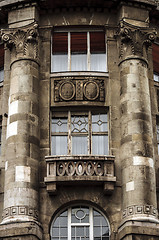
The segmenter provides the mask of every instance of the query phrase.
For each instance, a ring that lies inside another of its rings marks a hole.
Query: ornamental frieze
[[[69,78],[71,79],[63,80],[54,80],[54,101],[57,102],[79,101],[95,101],[104,102],[105,100],[105,93],[104,80],[102,79],[94,79],[90,78],[86,79],[75,79]]]
[[[130,206],[123,210],[123,219],[133,215],[135,216],[143,214],[141,215],[151,215],[155,217],[158,217],[158,212],[156,208],[154,206],[150,205],[134,205]]]
[[[148,28],[144,27],[140,27],[132,25],[123,20],[120,23],[120,25],[117,33],[119,46],[119,56],[122,60],[125,57],[132,55],[133,55],[146,58],[147,60],[147,50],[150,45],[151,47],[152,42],[155,40],[157,32],[153,29]]]
[[[31,58],[37,60],[38,58],[38,25],[35,23],[22,28],[14,29],[2,29],[1,32],[1,38],[4,43],[6,43],[6,47],[10,49],[12,61],[17,59],[20,58]]]

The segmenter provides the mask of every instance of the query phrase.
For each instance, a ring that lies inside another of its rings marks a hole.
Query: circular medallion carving
[[[63,82],[60,87],[60,96],[63,100],[68,101],[72,99],[74,97],[75,93],[75,87],[73,83],[68,81],[64,82]]]
[[[85,97],[89,100],[95,100],[99,95],[99,87],[97,83],[93,81],[87,81],[89,82],[85,83],[84,88],[84,93]]]

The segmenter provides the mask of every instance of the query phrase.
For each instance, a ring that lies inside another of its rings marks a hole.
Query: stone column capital
[[[25,27],[12,29],[2,29],[1,32],[1,38],[4,43],[6,43],[6,47],[10,49],[11,53],[12,61],[23,58],[30,58],[34,60],[38,60],[38,24],[35,22]]]
[[[117,32],[117,36],[119,40],[119,56],[121,60],[122,60],[127,57],[132,55],[145,58],[146,60],[147,58],[147,50],[149,46],[151,46],[152,43],[155,39],[157,34],[155,29],[151,29],[146,27],[140,27],[132,25],[122,20],[119,25],[119,28]]]

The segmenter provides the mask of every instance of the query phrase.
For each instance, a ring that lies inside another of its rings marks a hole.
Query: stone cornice
[[[34,23],[24,27],[16,29],[7,29],[1,30],[1,37],[2,41],[6,44],[6,47],[10,49],[11,53],[12,61],[16,60],[20,58],[30,58],[36,60],[38,60],[38,25],[35,21]]]
[[[118,30],[117,35],[119,42],[119,57],[122,61],[125,58],[129,56],[135,56],[142,57],[146,59],[147,59],[147,50],[149,46],[151,46],[152,43],[155,39],[157,34],[155,30],[156,29],[152,29],[145,27],[140,27],[132,25],[122,20],[119,25],[119,29]]]

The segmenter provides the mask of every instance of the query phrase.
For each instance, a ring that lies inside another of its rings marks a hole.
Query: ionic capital
[[[24,28],[14,29],[7,29],[1,30],[1,38],[4,43],[6,43],[6,47],[10,48],[12,60],[15,60],[21,58],[29,58],[37,60],[38,58],[38,27],[37,23],[33,23],[35,24],[28,25],[28,26]]]
[[[144,27],[140,27],[134,26],[122,20],[120,23],[119,28],[117,34],[119,41],[119,55],[120,59],[123,59],[128,56],[133,55],[140,57],[145,57],[143,58],[147,59],[147,50],[150,45],[151,47],[152,42],[155,40],[157,32],[153,29],[148,28]]]

